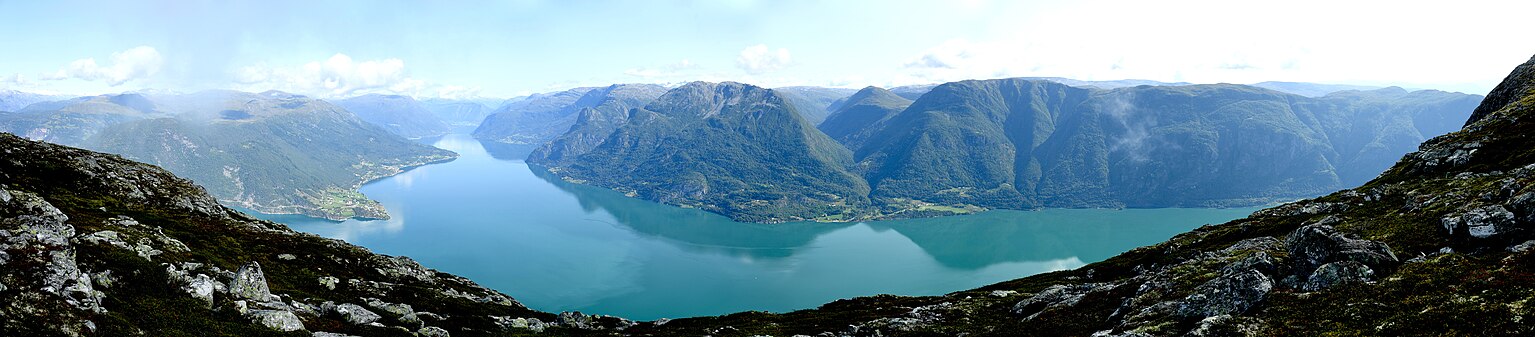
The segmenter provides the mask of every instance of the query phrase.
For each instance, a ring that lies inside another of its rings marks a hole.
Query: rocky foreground
[[[633,323],[614,318],[569,313],[560,315],[531,311],[504,294],[478,286],[466,279],[428,269],[407,258],[378,255],[344,242],[302,233],[225,208],[200,187],[156,167],[127,160],[117,156],[27,140],[8,134],[0,135],[0,259],[0,336],[258,335],[483,336],[621,326]]]
[[[816,309],[780,314],[749,312],[724,316],[641,322],[575,313],[550,314],[528,310],[509,297],[461,278],[425,268],[407,258],[378,255],[345,243],[301,233],[221,207],[198,186],[154,167],[103,154],[0,135],[0,336],[100,335],[489,336],[499,335],[770,336],[1092,336],[1535,335],[1535,229],[1535,108],[1534,82],[1535,58],[1492,93],[1464,130],[1430,140],[1378,178],[1361,187],[1261,211],[1248,218],[1207,227],[1074,270],[1045,274],[934,297],[877,296],[832,302]]]

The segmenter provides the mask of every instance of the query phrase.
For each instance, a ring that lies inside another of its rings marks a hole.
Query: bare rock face
[[[1195,292],[1184,299],[1183,303],[1179,308],[1179,313],[1184,316],[1199,318],[1223,315],[1241,314],[1260,303],[1274,287],[1274,282],[1267,276],[1260,272],[1250,269],[1226,272],[1198,287]]]
[[[20,191],[7,191],[0,185],[0,282],[0,291],[8,291],[0,308],[0,317],[48,317],[52,322],[45,328],[61,335],[79,335],[90,331],[95,324],[83,318],[106,312],[102,305],[105,294],[96,289],[91,272],[82,270],[76,259],[76,251],[70,239],[75,235],[75,227],[64,222],[69,219],[61,211],[38,195]]]
[[[229,289],[230,296],[236,299],[247,299],[259,302],[273,301],[277,300],[276,296],[272,295],[259,263],[253,261],[241,267],[236,273],[234,279],[230,282]]]
[[[381,319],[381,316],[361,306],[355,304],[347,303],[337,305],[329,302],[322,305],[322,310],[335,314],[350,324],[361,325],[372,323]]]
[[[280,331],[295,331],[304,330],[305,327],[300,319],[293,313],[289,311],[277,310],[254,310],[245,314],[252,319],[252,321],[272,329]]]
[[[437,327],[428,326],[420,329],[415,333],[419,336],[426,337],[450,337],[449,332],[441,328]]]
[[[1045,289],[1028,298],[1016,303],[1010,311],[1016,315],[1027,315],[1024,320],[1031,320],[1048,310],[1074,306],[1090,293],[1106,291],[1112,289],[1113,285],[1088,283],[1073,285],[1056,285]]]
[[[1515,215],[1500,205],[1490,205],[1472,209],[1463,213],[1449,215],[1441,219],[1442,226],[1453,236],[1464,234],[1477,239],[1484,239],[1518,230],[1515,221]]]
[[[181,288],[193,297],[205,302],[210,309],[214,302],[214,294],[217,287],[215,281],[205,274],[197,274],[196,277],[193,277]]]
[[[1318,223],[1301,227],[1286,237],[1285,244],[1290,254],[1290,258],[1294,261],[1297,274],[1305,275],[1324,264],[1341,261],[1355,261],[1375,270],[1394,265],[1399,261],[1388,245],[1382,242],[1353,238],[1339,232],[1328,223],[1335,220],[1324,220]]]
[[[1319,267],[1308,277],[1306,282],[1301,288],[1307,291],[1315,291],[1343,284],[1367,282],[1373,280],[1375,274],[1373,270],[1361,263],[1354,261],[1342,261],[1325,264]]]

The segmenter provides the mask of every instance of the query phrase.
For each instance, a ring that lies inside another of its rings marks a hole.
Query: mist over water
[[[521,161],[532,148],[479,142],[463,134],[420,140],[461,154],[459,160],[422,167],[363,186],[362,192],[386,205],[392,220],[334,222],[297,216],[264,215],[298,230],[341,239],[387,254],[408,256],[431,268],[457,274],[506,293],[534,309],[616,315],[639,320],[722,314],[748,310],[785,311],[812,308],[837,299],[878,294],[936,295],[1045,272],[1079,267],[1139,246],[1155,243],[1199,226],[1245,216],[1256,209],[1172,209],[995,211],[966,216],[860,223],[803,223],[769,224],[736,223],[716,214],[651,203],[597,187],[567,183]]]

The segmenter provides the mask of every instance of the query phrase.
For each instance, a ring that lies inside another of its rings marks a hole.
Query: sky
[[[279,90],[321,97],[345,97],[368,93],[389,93],[425,97],[504,97],[615,83],[678,83],[692,81],[736,81],[770,87],[802,85],[848,87],[924,84],[970,79],[1045,76],[1090,80],[1146,79],[1169,82],[1226,83],[1289,81],[1424,88],[1484,94],[1535,52],[1535,44],[1522,41],[1535,1],[1134,1],[1004,1],[1000,0],[884,1],[739,0],[565,1],[46,1],[0,0],[0,89],[80,95],[134,91]]]

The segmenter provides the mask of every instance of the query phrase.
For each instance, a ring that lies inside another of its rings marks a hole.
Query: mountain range
[[[367,94],[360,96],[338,100],[333,103],[353,113],[366,122],[371,123],[392,133],[408,138],[418,138],[444,135],[450,131],[450,127],[436,113],[420,102],[411,97],[398,95]]]
[[[642,109],[615,105],[583,114],[583,120],[528,159],[569,179],[611,188],[654,201],[710,210],[744,221],[851,220],[969,213],[986,209],[1028,209],[1046,207],[1217,207],[1254,205],[1313,196],[1369,180],[1425,139],[1454,130],[1480,100],[1479,96],[1427,90],[1411,92],[1398,88],[1341,91],[1315,98],[1243,85],[1141,85],[1137,82],[1093,82],[1113,89],[1072,86],[1049,80],[1018,78],[953,82],[931,87],[912,102],[894,91],[870,87],[835,102],[835,110],[816,129],[805,129],[802,108],[780,90],[720,90],[703,99],[695,87],[684,93],[662,95]],[[800,118],[735,119],[720,109],[737,105],[760,106],[753,116],[777,116],[784,110]],[[809,172],[797,172],[771,164],[787,160]],[[829,146],[819,140],[830,138],[842,146]]]
[[[29,105],[41,102],[53,101],[65,98],[57,95],[42,94],[36,93],[12,90],[0,90],[0,112],[14,112],[22,109]]]
[[[1321,97],[1338,91],[1365,91],[1379,89],[1384,87],[1357,85],[1275,81],[1264,81],[1247,85],[1292,94],[1310,97]],[[1149,80],[1138,80],[1134,79],[1099,81],[1080,80],[1058,77],[1021,77],[1020,79],[1049,81],[1076,87],[1090,87],[1100,89],[1113,89],[1140,86],[1183,86],[1192,84],[1185,82],[1165,82]],[[940,84],[926,84],[922,85],[911,85],[895,87],[889,90],[908,99],[914,100]]]
[[[354,113],[325,101],[278,92],[256,94],[230,91],[209,91],[184,95],[147,95],[133,94],[94,96],[34,105],[17,113],[0,116],[0,130],[32,139],[99,150],[158,165],[198,182],[222,202],[268,213],[294,213],[339,220],[353,217],[388,218],[385,208],[356,191],[364,183],[417,166],[456,158],[455,153],[412,142],[359,119]]]
[[[772,89],[796,109],[805,120],[813,125],[817,125],[821,123],[832,113],[838,110],[851,95],[855,93],[856,89],[818,87],[812,86],[795,86],[774,88]]]
[[[421,104],[439,120],[447,125],[452,133],[467,133],[478,127],[483,120],[495,111],[492,106],[499,103],[492,103],[488,100],[432,98],[419,101]]]
[[[540,144],[568,131],[570,126],[575,123],[576,113],[582,108],[594,106],[599,99],[583,100],[587,93],[598,88],[583,87],[557,92],[531,95],[519,100],[507,102],[485,118],[482,122],[472,133],[475,138],[515,144]]]
[[[558,335],[573,336],[1209,336],[1423,335],[1525,336],[1533,333],[1529,303],[1535,284],[1535,135],[1529,132],[1535,113],[1534,57],[1494,89],[1459,130],[1430,139],[1364,185],[1259,211],[1248,217],[1201,228],[1076,269],[1047,273],[942,295],[916,297],[884,295],[839,300],[816,308],[784,313],[753,312],[641,322],[572,312],[555,314],[529,310],[510,297],[457,276],[429,269],[407,258],[380,255],[340,241],[300,233],[220,206],[203,189],[162,169],[115,156],[0,134],[0,213],[0,294],[9,301],[0,308],[0,331],[7,335],[102,335],[321,336],[347,335],[430,336]],[[679,111],[724,115],[754,110],[762,117],[785,115],[782,100],[766,90],[737,84],[694,83],[680,88],[696,99],[661,98],[639,111]],[[666,102],[723,102],[723,110],[696,110]],[[967,86],[1004,88],[1008,85],[1050,85],[1021,80],[1011,83],[974,83]],[[1219,86],[1172,91],[1243,89]],[[1075,92],[1064,88],[1052,94],[1070,96]],[[762,100],[717,100],[751,96]]]
[[[912,202],[993,208],[1075,207],[1203,207],[1251,204],[1311,196],[1370,179],[1422,140],[1450,131],[1480,100],[1479,96],[1431,91],[1408,92],[1394,88],[1363,92],[1341,92],[1315,99],[1242,85],[1142,86],[1105,90],[1074,87],[1047,81],[1010,79],[954,82],[938,86],[889,119],[855,153],[858,171],[869,181],[874,199],[897,205]]]
[[[629,110],[628,117],[597,145],[584,153],[550,156],[557,151],[547,151],[530,156],[530,163],[545,165],[569,182],[588,182],[654,201],[704,209],[746,220],[774,222],[814,219],[836,220],[862,216],[856,213],[867,205],[867,187],[862,180],[844,169],[851,164],[851,152],[815,129],[777,91],[745,84],[695,82],[670,90],[642,108]],[[574,128],[569,134],[581,135],[582,131]]]
[[[885,89],[871,86],[858,91],[851,96],[818,126],[820,130],[849,149],[860,149],[874,132],[881,129],[889,119],[912,104],[912,101]]]

